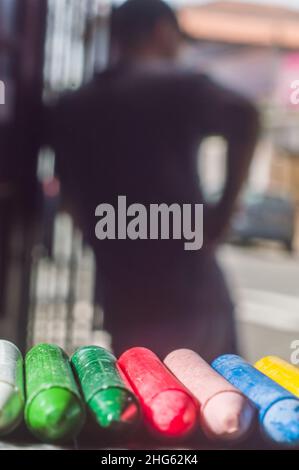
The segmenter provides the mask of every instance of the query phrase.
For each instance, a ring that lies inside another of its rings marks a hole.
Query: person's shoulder
[[[103,87],[107,92],[107,86],[112,85],[111,89],[119,88],[132,89],[136,91],[149,87],[152,89],[162,87],[170,90],[175,89],[192,87],[194,85],[198,87],[202,84],[206,84],[210,79],[205,73],[193,67],[164,60],[158,60],[149,62],[120,67],[111,67],[97,75],[91,84],[81,91],[81,96],[96,93],[96,89],[99,93]]]
[[[88,109],[92,107],[92,104],[96,101],[95,98],[97,91],[97,87],[94,79],[76,89],[65,90],[65,91],[56,95],[52,96],[50,100],[48,100],[48,107],[57,113],[61,113],[71,115],[73,114],[76,115],[81,112],[86,108]]]
[[[171,99],[177,100],[181,97],[183,100],[187,100],[202,89],[206,88],[205,84],[210,79],[203,73],[193,68],[178,64],[160,61],[155,62],[138,67],[133,73],[130,81],[129,79],[130,86],[137,94],[139,89],[143,94],[148,90],[149,94],[158,96],[168,97]]]
[[[174,63],[162,62],[155,62],[144,67],[140,69],[140,73],[146,75],[151,79],[172,82],[189,83],[193,81],[204,81],[208,80],[208,76],[201,71],[193,67]]]

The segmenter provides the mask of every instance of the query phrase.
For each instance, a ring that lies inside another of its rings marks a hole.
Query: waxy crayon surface
[[[40,344],[31,349],[27,354],[25,359],[26,375],[26,383],[27,401],[25,409],[25,420],[28,427],[36,437],[47,442],[62,441],[71,439],[77,435],[83,425],[85,416],[84,407],[68,358],[61,348],[57,346],[48,344]]]
[[[255,366],[258,370],[263,373],[286,389],[292,393],[298,398],[299,396],[299,368],[285,361],[280,358],[273,356],[269,356],[258,360]]]
[[[265,433],[269,438],[276,442],[283,444],[297,446],[299,445],[299,400],[293,395],[278,384],[252,366],[239,356],[233,355],[224,355],[213,361],[212,366],[235,386],[241,390],[259,409],[259,418]]]
[[[4,340],[0,340],[0,435],[4,435],[13,431],[21,421],[23,417],[23,412],[25,400],[24,393],[23,359],[20,350],[13,344]]]
[[[123,372],[128,379],[133,389],[138,396],[143,409],[146,422],[150,430],[157,434],[167,437],[173,437],[177,438],[187,436],[194,428],[198,419],[198,404],[194,397],[187,390],[168,370],[154,353],[145,348],[132,348],[126,352],[119,358],[118,363]]]
[[[255,414],[255,409],[246,397],[236,388],[232,385],[219,374],[195,352],[187,349],[182,349],[171,352],[163,361],[170,370],[192,393],[196,397],[200,404],[200,421],[203,431],[210,437],[227,440],[239,439],[247,435],[252,425]]]
[[[139,404],[137,398],[123,379],[120,372],[117,367],[116,360],[113,354],[103,348],[91,346],[81,348],[75,352],[72,358],[72,363],[78,377],[86,403],[88,404],[97,422],[102,428],[120,432],[132,429],[139,423],[141,417]]]

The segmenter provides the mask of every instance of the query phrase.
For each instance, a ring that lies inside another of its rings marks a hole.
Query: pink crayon
[[[197,354],[191,350],[181,349],[171,353],[165,358],[164,363],[169,369],[191,392],[200,403],[200,423],[203,430],[208,437],[225,440],[238,440],[245,437],[251,428],[255,414],[255,410],[253,406],[243,394],[233,386],[214,370]]]

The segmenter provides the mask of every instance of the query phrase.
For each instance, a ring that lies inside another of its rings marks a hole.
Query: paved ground
[[[223,247],[219,254],[219,258],[228,275],[229,282],[234,293],[237,305],[237,312],[240,348],[249,360],[254,361],[264,355],[269,354],[280,355],[289,361],[292,352],[291,345],[293,341],[299,340],[299,259],[298,255],[291,256],[275,245],[268,244],[246,248],[227,246]]]

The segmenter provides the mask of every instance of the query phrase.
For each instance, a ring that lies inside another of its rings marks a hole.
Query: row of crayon
[[[21,353],[12,343],[2,340],[0,344],[0,434],[7,434],[17,427],[24,415],[27,428],[39,439],[46,442],[63,442],[76,438],[83,426],[87,407],[102,430],[109,431],[125,437],[142,422],[157,437],[180,440],[200,426],[208,438],[215,440],[236,441],[246,437],[252,428],[257,416],[265,436],[278,444],[299,446],[299,369],[276,357],[268,357],[260,360],[254,367],[237,355],[225,355],[218,358],[210,366],[195,352],[183,349],[172,352],[162,361],[150,350],[138,347],[128,350],[117,360],[108,350],[95,346],[88,346],[78,349],[70,360],[60,347],[49,344],[41,344],[34,347],[26,354],[24,369]]]

